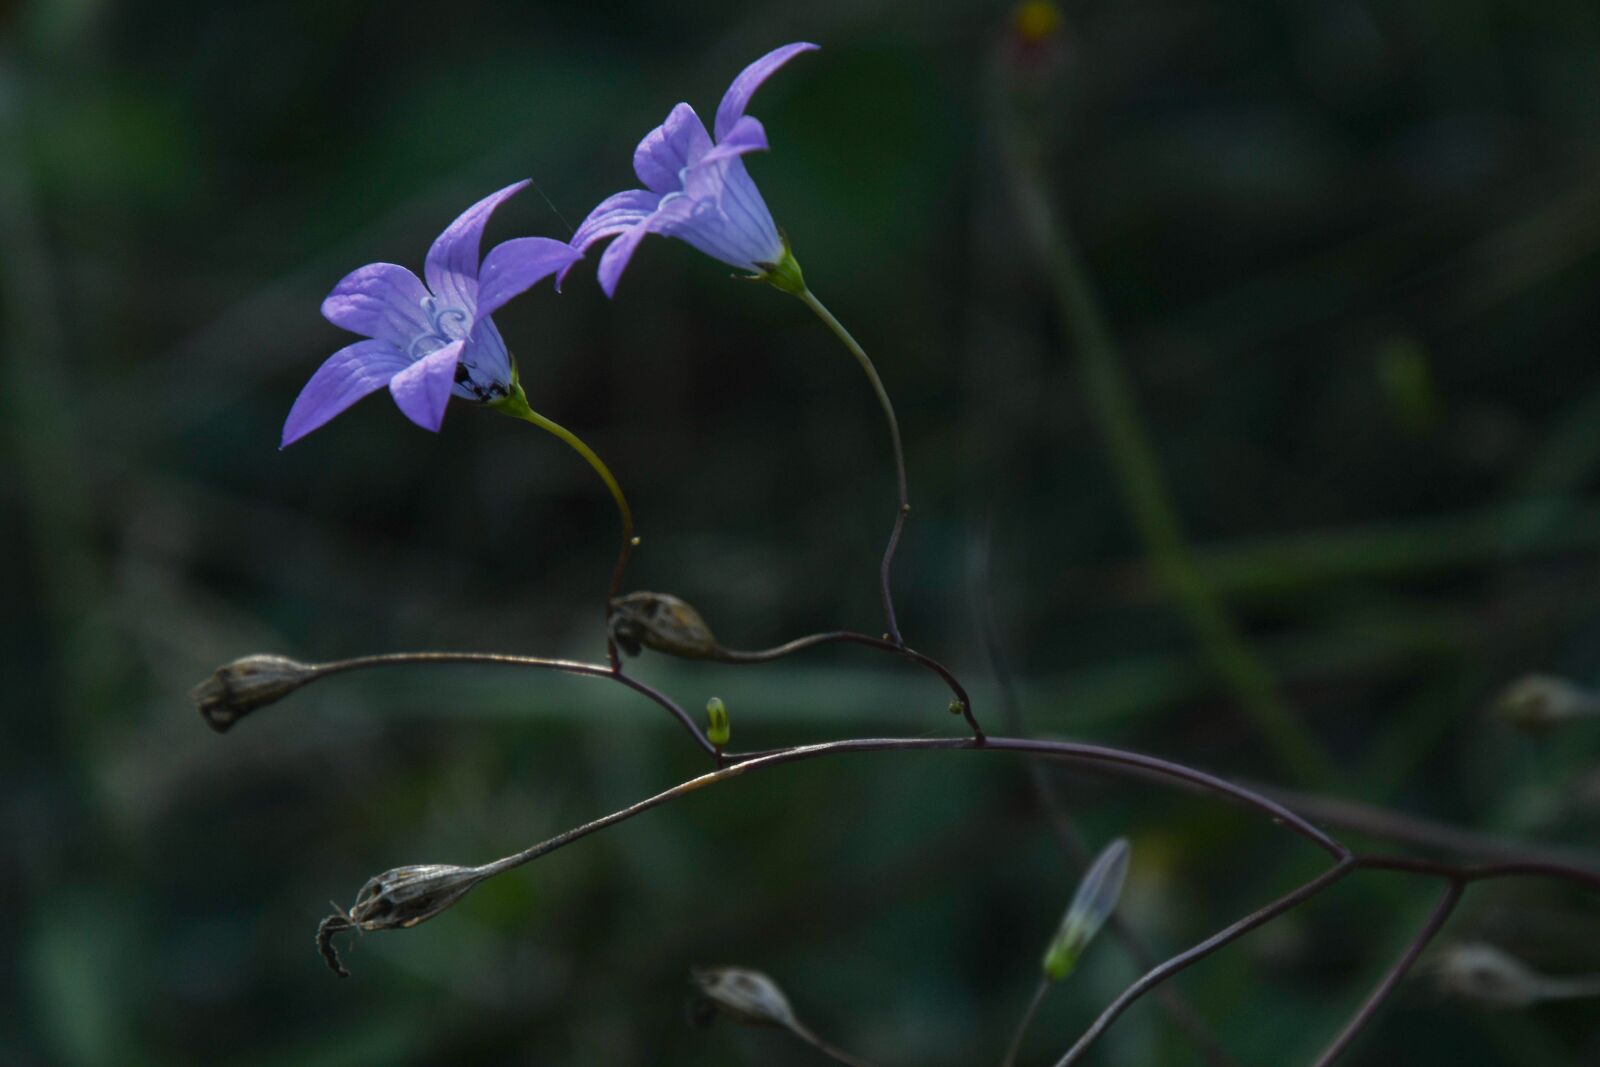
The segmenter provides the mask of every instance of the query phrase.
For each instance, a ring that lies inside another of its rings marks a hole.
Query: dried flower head
[[[1491,713],[1524,732],[1535,734],[1547,733],[1573,720],[1600,714],[1600,696],[1561,677],[1544,674],[1530,674],[1513,682],[1500,693],[1491,705]]]
[[[740,1024],[797,1029],[798,1022],[784,993],[770,977],[758,971],[735,967],[692,968],[690,978],[704,1001],[721,1014]]]
[[[219,733],[225,732],[248,713],[285,697],[316,677],[320,668],[277,655],[250,655],[221,666],[209,678],[192,688],[189,695],[208,724]]]
[[[720,651],[716,639],[696,609],[681,599],[668,594],[637,592],[613,599],[611,603],[610,633],[617,644],[631,655],[638,655],[641,646],[675,657],[689,659],[711,659]]]
[[[430,919],[451,907],[492,872],[488,868],[433,864],[396,868],[369,879],[359,891],[354,905],[348,912],[338,909],[319,924],[316,942],[329,967],[342,977],[349,977],[332,945],[333,935],[349,930],[372,931],[409,928]]]
[[[1514,1009],[1526,1007],[1544,998],[1542,977],[1513,956],[1490,944],[1479,942],[1465,942],[1450,946],[1439,953],[1433,964],[1433,973],[1440,988],[1450,994],[1479,1002],[1489,1007]]]

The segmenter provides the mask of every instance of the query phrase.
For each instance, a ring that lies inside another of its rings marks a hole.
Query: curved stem
[[[1359,1010],[1318,1058],[1312,1067],[1329,1067],[1348,1047],[1361,1030],[1374,1016],[1453,912],[1464,890],[1464,882],[1453,878],[1447,885],[1445,892],[1425,923]]]
[[[982,742],[972,738],[888,738],[841,740],[793,747],[762,754],[724,754],[725,766],[679,784],[664,791],[485,866],[494,874],[520,866],[595,832],[696,791],[753,770],[840,754],[881,751],[1018,751],[1105,765],[1137,768],[1150,773],[1208,787],[1212,791],[1244,803],[1333,855],[1342,865],[1354,862],[1348,850],[1306,821],[1271,800],[1200,771],[1141,753],[1070,742],[991,737]]]
[[[1001,713],[1005,728],[1014,735],[1025,736],[1022,702],[1000,636],[993,609],[992,537],[985,533],[981,558],[982,571],[974,591],[982,640],[999,692]],[[1080,877],[1093,862],[1094,856],[1041,759],[1031,757],[1025,761],[1030,781],[1048,822],[1052,824],[1075,871]],[[1235,1061],[1223,1047],[1216,1033],[1186,996],[1174,986],[1162,986],[1154,995],[1174,1023],[1187,1035],[1204,1061],[1211,1067],[1235,1067]],[[1124,917],[1115,911],[1108,917],[1106,930],[1118,941],[1137,969],[1150,970],[1160,959]]]
[[[1126,1009],[1145,994],[1172,976],[1307,900],[1345,877],[1357,868],[1355,858],[1347,855],[1323,874],[1291,891],[1200,943],[1153,968],[1127,989],[1101,1013],[1090,1027],[1057,1063],[1054,1067],[1070,1067]]]
[[[974,717],[970,698],[962,683],[941,663],[901,643],[851,631],[829,631],[801,637],[768,649],[753,651],[732,650],[718,645],[711,658],[718,662],[738,665],[771,662],[807,649],[830,643],[849,643],[894,653],[932,672],[942,679],[954,695],[975,738],[981,739],[986,736]]]
[[[603,678],[615,681],[645,696],[666,710],[689,732],[700,748],[715,757],[716,751],[697,723],[681,706],[654,688],[603,664],[510,654],[471,652],[428,651],[388,653],[357,657],[315,665],[313,680],[342,672],[389,666],[455,664],[510,666],[550,670],[579,676]]]
[[[855,358],[866,374],[882,409],[891,437],[897,484],[898,506],[888,543],[880,564],[880,588],[885,614],[888,637],[897,647],[904,644],[897,622],[890,584],[892,563],[910,506],[903,447],[897,420],[892,403],[872,361],[854,338],[806,286],[793,293],[822,320]]]
[[[535,411],[528,405],[524,391],[518,382],[510,394],[495,404],[497,410],[543,429],[560,439],[581,456],[601,478],[612,496],[618,510],[622,527],[622,543],[605,599],[607,620],[611,613],[610,603],[618,595],[625,570],[633,549],[638,543],[631,509],[619,484],[607,466],[593,450],[575,434],[559,424]],[[607,647],[612,673],[620,673],[621,662],[615,643],[610,637],[608,628]]]
[[[1047,977],[1041,977],[1035,991],[1017,1025],[1007,1051],[1001,1063],[1001,1067],[1013,1067],[1025,1036],[1046,996],[1051,984]]]
[[[787,1028],[792,1035],[824,1056],[848,1067],[873,1067],[866,1061],[858,1058],[832,1045],[800,1022],[795,1021]]]

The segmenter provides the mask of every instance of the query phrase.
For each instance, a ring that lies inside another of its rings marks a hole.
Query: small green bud
[[[240,719],[254,710],[273,703],[296,690],[314,678],[320,668],[277,655],[250,655],[221,666],[210,677],[193,688],[189,695],[210,727],[220,733],[228,730]]]
[[[1097,934],[1116,906],[1126,875],[1130,850],[1126,839],[1119,838],[1112,842],[1097,858],[1086,873],[1054,939],[1050,943],[1042,961],[1045,977],[1052,982],[1060,981],[1070,974],[1088,944]]]
[[[724,701],[718,697],[712,697],[707,701],[706,709],[709,722],[707,737],[710,742],[719,748],[726,745],[730,738],[730,729],[728,713]]]

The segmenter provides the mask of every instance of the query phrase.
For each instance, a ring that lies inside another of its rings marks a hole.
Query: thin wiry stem
[[[1171,977],[1273,919],[1315,896],[1357,869],[1354,856],[1345,856],[1330,869],[1185,951],[1154,967],[1116,998],[1057,1063],[1054,1067],[1068,1067],[1079,1060],[1088,1049],[1123,1012],[1144,995]]]
[[[787,1029],[791,1034],[823,1055],[848,1067],[875,1067],[872,1064],[840,1049],[823,1039],[808,1027],[795,1020]]]
[[[842,740],[786,749],[762,755],[726,756],[727,765],[473,870],[480,880],[514,869],[584,837],[699,790],[757,769],[840,754],[883,751],[1012,751],[1074,760],[1116,769],[1133,769],[1178,781],[1206,785],[1210,791],[1240,801],[1328,851],[1336,861],[1327,871],[1187,950],[1154,967],[1109,1005],[1055,1067],[1070,1067],[1129,1006],[1174,975],[1321,892],[1359,868],[1393,870],[1446,878],[1453,886],[1491,878],[1535,876],[1566,880],[1600,891],[1600,874],[1558,864],[1512,862],[1466,867],[1403,857],[1376,856],[1360,857],[1275,801],[1200,771],[1143,754],[1077,743],[1011,738],[989,738],[986,744],[975,739],[886,738]],[[330,955],[329,938],[337,931],[325,926],[319,933],[319,946]]]
[[[603,664],[511,654],[472,652],[427,651],[375,654],[315,665],[313,680],[340,673],[389,666],[454,664],[507,666],[548,670],[579,676],[601,678],[617,682],[645,696],[670,713],[691,735],[702,750],[715,757],[716,751],[697,722],[679,705],[669,697],[645,683]]]
[[[960,710],[974,736],[981,739],[985,736],[973,713],[971,700],[965,688],[950,670],[937,661],[903,644],[851,631],[830,631],[804,636],[765,650],[749,651],[728,649],[718,645],[711,658],[728,664],[754,664],[774,661],[807,649],[830,643],[849,643],[894,653],[938,675],[950,689],[960,706]]]
[[[620,592],[622,579],[633,550],[638,544],[632,512],[620,485],[608,467],[593,450],[574,433],[532,409],[529,405],[520,384],[514,384],[512,393],[495,404],[497,410],[543,429],[560,439],[581,456],[599,476],[612,496],[618,511],[622,528],[622,541],[605,600],[605,618],[609,621],[612,602]],[[612,672],[621,674],[621,660],[615,641],[610,637],[608,626],[607,649]]]
[[[1041,977],[1017,1025],[1007,1051],[1001,1063],[1001,1067],[1014,1067],[1025,1036],[1050,989],[1051,983],[1047,977]]]
[[[1464,890],[1464,882],[1453,878],[1448,882],[1444,893],[1424,924],[1357,1013],[1349,1020],[1341,1031],[1318,1058],[1312,1067],[1329,1067],[1348,1047],[1363,1028],[1369,1023],[1453,912]]]
[[[897,485],[898,505],[890,536],[880,564],[880,589],[885,615],[888,639],[898,646],[905,645],[896,618],[891,587],[891,570],[894,557],[910,507],[907,477],[901,435],[892,402],[873,363],[864,350],[848,331],[807,287],[794,294],[823,321],[855,358],[867,376],[883,412],[891,438]]]
[[[993,613],[992,537],[987,532],[983,541],[981,570],[974,591],[982,640],[1000,695],[1000,708],[1007,731],[1025,737],[1023,707]],[[1073,865],[1080,876],[1093,861],[1093,855],[1040,759],[1032,758],[1025,760],[1031,786]],[[1233,1067],[1234,1063],[1207,1022],[1183,994],[1171,986],[1162,986],[1155,992],[1158,1003],[1212,1067]],[[1159,959],[1119,913],[1111,912],[1105,928],[1140,969],[1150,970]]]

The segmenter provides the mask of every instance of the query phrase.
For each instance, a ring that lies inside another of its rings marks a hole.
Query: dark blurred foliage
[[[989,528],[992,603],[1035,731],[1140,746],[1228,773],[1284,779],[1143,562],[1054,303],[1026,252],[996,136],[1003,83],[1026,85],[1049,140],[1054,193],[1079,233],[1203,572],[1343,773],[1339,792],[1483,829],[1582,844],[1600,827],[1596,727],[1525,740],[1480,714],[1493,690],[1534,668],[1600,683],[1600,10],[1591,0],[1075,1],[1048,48],[1019,48],[1004,4],[816,2],[801,5],[35,0],[0,7],[1,670],[0,1060],[8,1064],[813,1063],[776,1033],[690,1029],[683,1018],[691,964],[737,963],[771,972],[817,1030],[883,1063],[966,1064],[997,1060],[1074,880],[1015,761],[964,755],[853,757],[743,778],[595,837],[490,884],[428,926],[352,941],[342,983],[315,957],[314,922],[377,871],[407,863],[480,863],[698,773],[704,761],[656,708],[602,682],[446,668],[332,679],[215,737],[184,696],[217,663],[258,650],[318,659],[400,648],[474,648],[594,657],[616,515],[588,468],[550,436],[459,404],[435,438],[376,397],[282,454],[277,431],[297,389],[344,335],[319,318],[318,301],[345,270],[381,258],[418,266],[428,241],[468,202],[523,175],[539,183],[496,217],[491,237],[557,235],[630,176],[632,145],[681,98],[707,114],[742,63],[788,39],[820,41],[756,98],[775,150],[750,166],[816,289],[873,353],[901,411],[916,506],[897,572],[906,634],[963,671],[991,720],[996,706],[973,598]],[[860,372],[801,306],[671,241],[652,240],[608,303],[582,265],[560,297],[544,286],[498,315],[536,407],[586,436],[628,487],[645,539],[629,584],[689,598],[728,644],[756,648],[820,626],[879,627],[874,573],[893,498],[884,431]],[[1178,983],[1244,1063],[1303,1063],[1331,1035],[1423,916],[1433,885],[1366,874],[1196,969]],[[1318,858],[1280,831],[1216,801],[1073,773],[1060,778],[1091,841],[1133,840],[1126,914],[1158,948],[1174,952],[1309,875]],[[748,669],[637,664],[692,708],[720,693],[739,745],[956,729],[935,683],[856,649]],[[1349,1063],[1600,1063],[1593,1003],[1485,1013],[1408,982]],[[1479,886],[1446,935],[1486,937],[1551,972],[1600,970],[1600,911],[1592,898],[1540,884]],[[1108,942],[1047,1006],[1029,1047],[1052,1058],[1135,972]],[[1165,1014],[1144,1003],[1114,1028],[1096,1063],[1195,1063]]]

